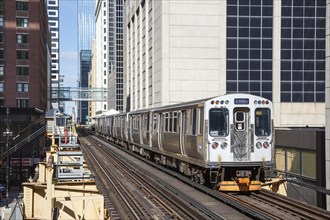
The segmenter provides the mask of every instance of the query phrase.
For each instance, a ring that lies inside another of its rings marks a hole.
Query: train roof
[[[206,98],[184,102],[177,103],[175,104],[158,107],[151,108],[147,109],[142,109],[134,111],[128,112],[121,112],[117,114],[113,114],[111,115],[116,115],[121,116],[119,115],[134,114],[138,114],[150,112],[156,112],[168,110],[174,110],[178,108],[182,109],[183,108],[189,108],[193,106],[204,105],[204,102],[218,97],[226,97],[237,96],[241,95],[247,97],[245,96],[258,97],[260,96],[257,96],[245,93],[230,93],[228,94],[220,95]],[[101,117],[104,116],[108,116],[106,115],[102,115]]]

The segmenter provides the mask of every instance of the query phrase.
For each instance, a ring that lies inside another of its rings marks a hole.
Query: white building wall
[[[326,138],[325,145],[325,150],[326,156],[325,154],[326,180],[326,189],[330,191],[330,75],[329,77],[330,69],[330,0],[327,0],[326,16],[326,87],[326,91],[325,95],[326,99],[325,108],[325,117],[326,121],[325,126],[326,130],[325,137]],[[327,210],[329,210],[330,212],[330,197],[328,194],[327,196]]]
[[[95,38],[96,44],[95,53],[94,55],[96,60],[95,73],[95,83],[97,88],[102,88],[107,89],[107,79],[108,73],[107,66],[108,68],[107,59],[108,54],[105,58],[104,55],[109,53],[107,51],[108,46],[107,41],[104,41],[104,37],[107,37],[108,30],[107,25],[107,20],[107,2],[102,0],[96,0],[96,23],[95,21],[96,33]],[[103,102],[96,102],[95,109],[98,113],[102,112],[107,111],[107,101]],[[109,98],[106,93],[103,98],[106,100]],[[104,7],[104,1],[106,4]],[[106,65],[103,64],[106,63]]]
[[[153,19],[146,28],[142,28],[143,8],[140,1],[129,1],[131,5],[126,17],[126,25],[131,26],[127,30],[128,45],[126,53],[130,55],[126,63],[127,75],[127,92],[130,96],[131,110],[154,107],[192,100],[226,94],[226,1],[222,0],[214,1],[201,1],[197,0],[183,1],[156,1],[148,0],[143,7],[151,6],[152,10],[148,9],[148,19]],[[280,103],[280,75],[281,0],[274,0],[273,61],[273,98],[275,113],[275,119],[274,123],[276,127],[321,127],[325,125],[325,103]],[[150,39],[147,46],[151,49],[145,52],[153,57],[148,60],[151,67],[151,80],[148,80],[149,102],[144,97],[143,89],[144,85],[143,77],[141,78],[142,65],[148,65],[140,58],[144,34]],[[152,28],[152,32],[147,31]]]
[[[153,107],[217,95],[225,93],[226,60],[225,61],[226,47],[222,42],[226,42],[226,32],[221,30],[226,30],[226,12],[221,10],[225,7],[225,2],[221,1],[199,1],[147,1],[143,8],[138,1],[132,6],[126,22],[130,21],[130,28],[127,29],[127,35],[129,44],[127,54],[131,53],[126,64],[129,71],[127,78],[128,80],[127,92],[131,94],[131,109],[139,109],[149,107]],[[148,8],[152,6],[152,13],[144,8]],[[148,69],[148,74],[144,75],[144,69]],[[144,39],[149,39],[145,45]],[[149,58],[150,53],[152,53],[152,59]],[[146,20],[153,21],[147,23]],[[152,32],[148,31],[152,28]]]

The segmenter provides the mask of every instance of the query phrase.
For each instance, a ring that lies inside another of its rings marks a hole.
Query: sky
[[[78,69],[77,52],[77,8],[77,4],[76,0],[59,0],[59,27],[60,31],[59,35],[60,39],[60,74],[65,75],[64,82],[65,86],[77,87],[77,78],[78,74],[77,69]]]
[[[77,23],[77,0],[59,0],[59,22],[60,54],[60,75],[64,75],[64,87],[77,87],[78,73],[78,53],[77,48],[78,44],[77,41],[78,37],[77,32],[78,28]],[[73,102],[66,102],[64,111],[69,114],[73,113],[72,112],[72,108],[76,104]]]

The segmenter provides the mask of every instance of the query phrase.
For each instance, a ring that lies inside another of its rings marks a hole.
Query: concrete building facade
[[[272,100],[275,108],[275,127],[282,127],[321,127],[325,125],[325,1],[288,1],[284,0],[248,1],[196,1],[162,1],[140,0],[138,1],[125,1],[126,13],[125,21],[126,45],[125,79],[127,83],[125,87],[127,105],[132,110],[154,107],[234,92],[244,92],[263,96]]]
[[[54,103],[58,103],[60,104],[59,100],[60,96],[59,91],[61,79],[60,70],[59,72],[60,65],[59,61],[60,59],[59,42],[60,44],[59,35],[59,0],[47,0],[47,7],[49,23],[51,34],[51,85],[50,89],[52,92],[52,98],[51,102]],[[63,110],[64,109],[64,105],[62,102],[59,107]]]
[[[325,136],[325,146],[326,144],[325,154],[326,180],[326,189],[330,191],[330,74],[330,47],[328,46],[327,45],[326,56],[326,89],[325,87],[326,105],[326,114],[325,119],[326,117]],[[327,13],[328,11],[326,18],[326,44],[330,46],[330,13],[329,15],[330,9],[330,0],[326,0]],[[328,194],[327,199],[327,210],[330,210],[330,197]]]
[[[95,76],[97,88],[104,88],[108,89],[108,94],[104,98],[105,102],[96,103],[97,114],[111,109],[114,109],[119,111],[123,111],[123,12],[123,0],[113,0],[107,1],[97,0],[95,12],[96,18],[96,34],[95,38],[96,42],[96,57],[97,63],[95,68],[96,76]]]
[[[276,160],[284,160],[288,162],[281,168],[287,176],[297,178],[302,181],[311,180],[317,189],[302,196],[308,197],[312,194],[315,199],[313,203],[324,207],[324,193],[318,197],[319,190],[330,189],[329,169],[330,165],[329,143],[330,135],[327,129],[327,148],[322,143],[322,131],[326,124],[330,125],[329,119],[325,120],[326,102],[329,98],[325,88],[326,78],[329,74],[329,67],[326,68],[326,30],[329,31],[329,21],[326,26],[326,5],[330,1],[318,0],[252,0],[183,1],[125,0],[125,29],[125,92],[126,110],[136,110],[155,107],[230,93],[242,92],[261,96],[272,100],[274,108],[274,124],[276,128],[287,128],[292,136],[284,135],[289,140],[298,140],[303,135],[319,134],[315,140],[310,139],[310,146],[306,148],[298,141],[289,144],[283,140],[276,147]],[[319,163],[325,151],[327,156]],[[298,165],[299,169],[293,170],[294,165]],[[302,187],[302,192],[311,190]],[[329,103],[326,108],[330,115]],[[315,170],[321,171],[315,174]],[[326,181],[322,178],[326,175]]]

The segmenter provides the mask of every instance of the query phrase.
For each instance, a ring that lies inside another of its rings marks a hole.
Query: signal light
[[[215,149],[217,149],[219,145],[217,142],[213,142],[212,144],[212,148]]]
[[[221,145],[221,149],[223,149],[223,150],[227,148],[228,144],[226,142],[222,142]]]
[[[264,142],[263,145],[263,146],[266,150],[269,146],[269,143],[268,142]]]
[[[261,149],[262,145],[261,142],[257,142],[256,145],[257,149]]]

